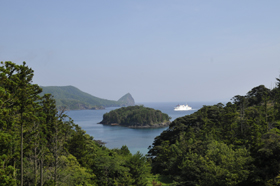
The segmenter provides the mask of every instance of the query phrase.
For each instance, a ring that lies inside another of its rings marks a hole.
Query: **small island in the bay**
[[[171,118],[166,114],[161,112],[160,110],[156,110],[151,108],[145,107],[141,105],[140,106],[136,105],[138,106],[132,106],[124,107],[110,111],[111,112],[103,114],[103,119],[100,123],[100,124],[111,125],[116,125],[123,126],[131,128],[156,128],[169,126]]]

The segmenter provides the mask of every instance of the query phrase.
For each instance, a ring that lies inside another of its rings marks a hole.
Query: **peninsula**
[[[44,90],[43,91],[40,95],[48,94],[52,94],[53,95],[55,100],[56,100],[56,107],[59,108],[65,107],[68,110],[90,110],[88,109],[95,110],[103,109],[106,107],[114,107],[131,106],[135,105],[134,99],[133,98],[130,93],[126,94],[117,101],[110,100],[99,98],[82,91],[77,88],[73,86],[42,86],[40,87]]]
[[[110,111],[111,112],[103,114],[103,120],[98,124],[113,125],[111,126],[116,125],[123,126],[131,128],[157,128],[169,126],[171,118],[166,114],[161,112],[161,111],[146,107],[145,107],[141,105],[140,106],[136,105],[138,106],[132,106],[124,107]]]

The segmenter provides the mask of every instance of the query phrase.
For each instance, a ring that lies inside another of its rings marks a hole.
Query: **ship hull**
[[[177,105],[174,109],[174,111],[185,111],[192,110],[192,108],[187,105]]]

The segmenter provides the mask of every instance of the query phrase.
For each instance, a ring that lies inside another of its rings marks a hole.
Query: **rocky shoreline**
[[[100,124],[114,126],[121,126],[125,127],[138,129],[149,128],[163,128],[169,126],[171,122],[169,120],[168,122],[164,122],[156,124],[151,125],[149,124],[139,125],[141,124],[136,125],[138,124],[127,125],[129,124],[121,124],[115,123],[105,124],[101,122],[97,124]]]

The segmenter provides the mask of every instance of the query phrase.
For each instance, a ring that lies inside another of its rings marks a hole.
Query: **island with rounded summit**
[[[113,110],[108,113],[103,114],[103,120],[98,124],[111,125],[113,126],[116,125],[132,128],[157,128],[169,126],[171,117],[170,117],[166,114],[161,112],[160,110],[156,110],[152,108],[145,107],[141,105],[137,105],[135,106],[121,107],[121,108]]]

